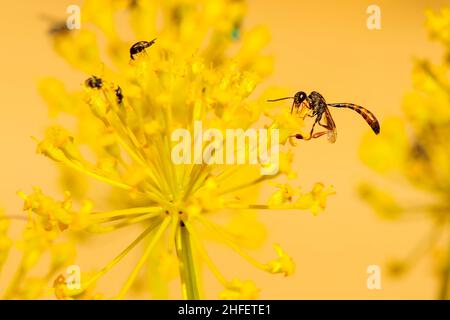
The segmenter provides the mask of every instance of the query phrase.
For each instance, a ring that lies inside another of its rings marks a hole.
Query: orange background
[[[339,134],[337,144],[329,144],[323,139],[300,144],[297,149],[295,164],[298,172],[298,182],[307,189],[316,181],[334,185],[338,193],[329,200],[326,212],[316,217],[306,213],[261,214],[261,220],[270,228],[267,246],[254,252],[254,256],[269,257],[273,251],[269,243],[278,242],[297,262],[297,274],[288,278],[257,272],[238,257],[216,244],[209,246],[217,250],[213,257],[226,275],[254,279],[262,289],[261,297],[276,299],[349,299],[434,298],[437,286],[433,276],[431,259],[425,258],[406,276],[400,279],[387,277],[385,265],[389,259],[404,256],[428,230],[428,222],[416,218],[406,222],[394,223],[379,220],[370,208],[358,198],[355,189],[358,182],[364,179],[380,182],[380,178],[361,163],[358,153],[362,134],[371,130],[358,115],[347,110],[332,110]],[[438,58],[441,52],[439,47],[428,40],[424,25],[424,10],[429,7],[438,9],[448,1],[424,1],[296,1],[254,0],[249,2],[248,14],[245,26],[265,24],[273,34],[269,51],[273,52],[276,61],[274,73],[263,85],[285,86],[292,90],[319,91],[331,102],[349,101],[366,106],[374,112],[381,121],[387,116],[400,113],[402,97],[410,88],[413,57]],[[2,108],[0,119],[0,205],[10,214],[20,214],[22,202],[14,193],[19,189],[29,191],[33,185],[40,185],[49,194],[60,195],[57,182],[57,169],[51,161],[35,154],[35,144],[29,136],[41,136],[44,129],[50,122],[46,107],[36,90],[37,79],[47,75],[53,75],[75,85],[85,79],[56,56],[46,33],[48,22],[39,16],[64,17],[67,6],[81,1],[43,0],[5,1],[0,12],[0,24],[2,47],[0,51],[0,96]],[[101,267],[127,243],[132,235],[123,233],[123,237],[103,236],[97,240],[97,244],[80,252],[77,262],[83,268]],[[108,274],[99,286],[105,292],[117,289],[137,257],[137,252]],[[366,286],[366,267],[375,263],[382,267],[382,290],[368,290]],[[381,7],[382,29],[371,31],[366,28],[366,9],[371,3]],[[215,298],[221,288],[209,273],[205,273],[204,287],[209,298]],[[14,271],[14,263],[10,261],[0,276],[0,287],[4,286]],[[406,192],[406,199],[413,198],[416,194]],[[16,259],[18,255],[14,253],[11,258]]]

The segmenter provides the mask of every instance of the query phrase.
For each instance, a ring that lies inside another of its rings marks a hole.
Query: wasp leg
[[[298,134],[293,135],[290,137],[295,137],[296,139],[309,140],[321,137],[323,135],[328,133],[330,131],[321,131],[323,132],[318,132],[311,135],[311,134],[307,137],[302,136],[304,135]]]
[[[323,132],[318,132],[313,134],[312,138],[318,138],[325,134],[326,134],[330,131],[321,131]]]
[[[313,137],[310,135],[309,137],[305,137],[302,135],[298,133],[294,135],[289,136],[292,137],[296,137],[294,138],[301,140],[299,139],[304,140],[309,140]]]
[[[322,127],[328,130],[333,130],[333,127],[328,123],[322,124],[319,120],[319,123],[318,124]]]
[[[315,116],[316,115],[309,114],[305,114],[302,118],[302,120],[305,120],[306,117],[311,117],[311,118]]]
[[[295,108],[295,110],[298,115],[300,108],[301,104],[294,102],[293,103],[291,107],[291,114],[292,114],[294,110]]]

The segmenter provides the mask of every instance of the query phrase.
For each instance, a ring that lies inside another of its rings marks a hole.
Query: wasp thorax
[[[323,96],[318,92],[317,91],[313,91],[309,94],[308,98],[312,100],[313,102],[317,102],[321,101],[325,102],[325,100]]]

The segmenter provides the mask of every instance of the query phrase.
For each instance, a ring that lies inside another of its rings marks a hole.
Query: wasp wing
[[[330,143],[335,143],[337,138],[337,132],[335,123],[330,112],[328,108],[325,108],[325,110],[321,119],[319,122],[319,125],[326,129],[327,129],[327,138]]]

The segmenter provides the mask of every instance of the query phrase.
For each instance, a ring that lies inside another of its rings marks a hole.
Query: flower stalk
[[[178,233],[176,239],[177,253],[179,261],[179,267],[180,275],[183,297],[189,300],[200,300],[198,277],[193,255],[191,238],[187,229],[182,221],[180,221],[180,225],[178,229]]]

